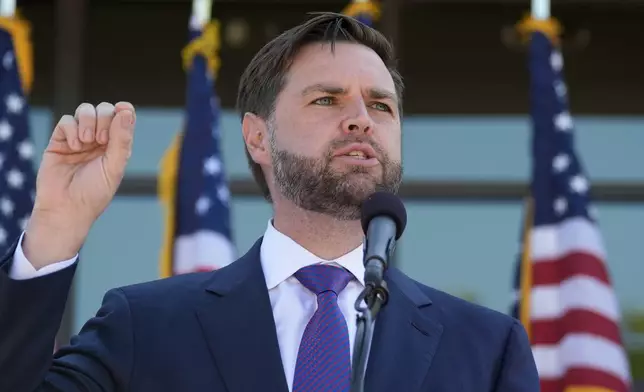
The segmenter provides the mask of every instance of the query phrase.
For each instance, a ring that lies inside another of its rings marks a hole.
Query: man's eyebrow
[[[305,87],[302,91],[302,96],[306,96],[312,93],[322,93],[332,95],[343,95],[347,94],[347,89],[341,87],[328,84],[318,83]],[[396,94],[386,89],[374,87],[367,89],[367,93],[370,98],[377,99],[388,99],[394,102],[398,101]]]
[[[305,96],[315,92],[323,93],[334,95],[342,95],[347,93],[347,90],[341,87],[327,84],[318,83],[308,86],[302,90],[302,95]]]
[[[397,96],[396,94],[389,91],[385,89],[377,88],[371,88],[368,90],[368,94],[371,98],[378,99],[388,99],[393,101],[396,102],[398,101]]]

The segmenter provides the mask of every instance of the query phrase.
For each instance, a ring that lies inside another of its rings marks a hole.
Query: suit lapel
[[[197,312],[206,340],[220,373],[229,392],[256,391],[265,391],[287,392],[288,388],[284,374],[272,310],[260,261],[260,239],[245,255],[228,266],[214,273],[206,289],[203,300]]]
[[[385,392],[397,390],[409,392],[419,391],[422,383],[426,376],[430,367],[444,328],[438,321],[436,317],[432,317],[431,301],[411,280],[395,269],[389,268],[386,278],[390,293],[389,303],[381,310],[377,316],[366,375],[365,390],[371,392]]]

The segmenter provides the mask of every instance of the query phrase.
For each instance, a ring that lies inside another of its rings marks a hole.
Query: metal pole
[[[0,0],[0,16],[5,17],[9,17],[14,16],[16,7],[16,0]]]
[[[400,41],[400,27],[401,11],[404,6],[405,0],[383,0],[381,18],[381,31],[390,41],[394,47],[396,52],[396,55],[400,57],[400,53],[401,53],[399,45]]]
[[[192,14],[193,22],[198,26],[203,26],[211,20],[211,17],[213,0],[193,0],[192,7]]]
[[[536,19],[545,20],[550,18],[550,0],[531,0],[531,9],[532,17]]]
[[[400,27],[401,11],[404,6],[405,0],[383,0],[381,16],[381,31],[390,41],[394,48],[396,56],[400,59],[402,51],[398,44],[401,42],[400,35]],[[400,257],[398,256],[400,247],[398,246],[394,249],[394,253],[390,262],[391,266],[399,267],[399,261]]]
[[[56,35],[55,42],[53,107],[52,108],[54,125],[62,115],[72,113],[83,100],[82,74],[82,65],[84,41],[83,41],[87,12],[88,0],[57,0],[56,5],[55,27]],[[68,296],[67,304],[57,339],[59,345],[67,344],[74,333],[74,317],[76,285],[73,283]]]

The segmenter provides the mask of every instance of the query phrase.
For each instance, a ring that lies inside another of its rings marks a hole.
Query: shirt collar
[[[334,260],[325,260],[313,254],[287,236],[275,229],[271,219],[268,223],[261,245],[260,255],[261,263],[265,276],[267,287],[270,291],[283,281],[292,276],[295,272],[304,267],[315,264],[329,264],[334,263],[346,269],[353,274],[356,279],[364,286],[363,246],[361,245],[348,253]]]

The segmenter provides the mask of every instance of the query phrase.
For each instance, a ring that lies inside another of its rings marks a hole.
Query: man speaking
[[[392,47],[381,34],[349,17],[325,12],[287,31],[261,48],[242,75],[238,95],[242,132],[252,173],[275,212],[263,236],[239,259],[220,271],[191,274],[114,289],[106,293],[100,310],[52,360],[51,351],[74,274],[79,262],[78,253],[93,224],[115,195],[131,153],[136,114],[131,103],[80,105],[74,115],[62,116],[54,131],[38,171],[35,207],[24,234],[0,262],[0,391],[132,392],[349,392],[356,323],[355,301],[364,287],[363,232],[360,219],[363,202],[377,190],[396,194],[402,178],[401,157],[402,80],[395,68]],[[515,319],[456,298],[417,282],[391,267],[384,274],[389,292],[389,301],[377,317],[365,380],[365,392],[537,392],[539,388],[537,372],[525,330]]]

